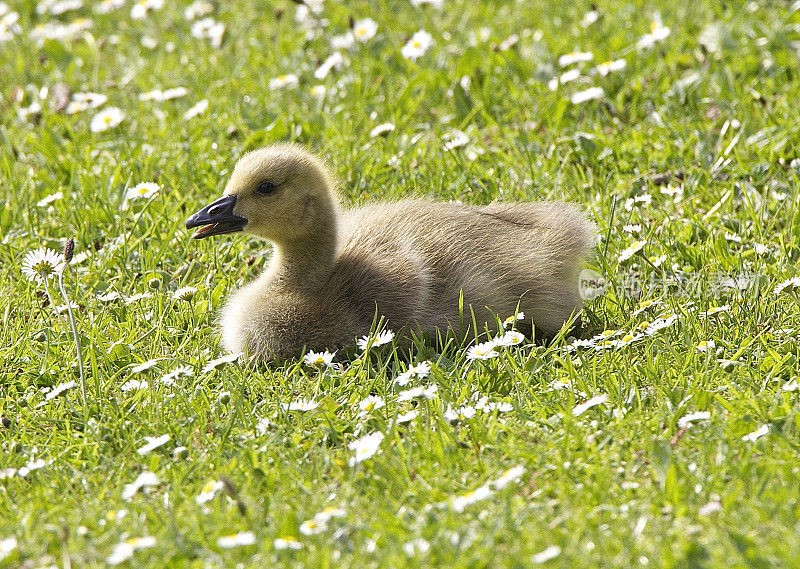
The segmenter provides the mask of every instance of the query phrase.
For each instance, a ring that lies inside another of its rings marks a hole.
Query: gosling
[[[410,199],[342,210],[337,200],[331,175],[322,161],[298,145],[280,144],[248,152],[238,161],[221,197],[191,216],[186,223],[196,239],[242,231],[271,242],[274,248],[265,272],[229,297],[218,320],[223,345],[230,353],[243,351],[262,359],[287,359],[302,355],[304,350],[336,350],[353,344],[382,318],[386,327],[404,336],[445,334],[449,328],[465,336],[474,322],[481,329],[522,310],[538,332],[551,337],[583,306],[578,292],[578,273],[593,244],[595,227],[575,205],[560,202],[502,203],[479,206]]]

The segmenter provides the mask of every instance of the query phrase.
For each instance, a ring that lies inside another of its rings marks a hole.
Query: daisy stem
[[[88,418],[85,383],[85,378],[82,357],[82,349],[73,312],[71,306],[70,301],[63,283],[63,274],[68,268],[68,266],[58,273],[58,286],[66,305],[69,320],[76,347],[80,383],[84,417],[84,419]]]

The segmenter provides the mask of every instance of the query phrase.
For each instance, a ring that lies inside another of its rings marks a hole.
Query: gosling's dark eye
[[[260,195],[265,196],[272,194],[278,187],[272,182],[268,181],[263,181],[259,183],[256,189],[256,193]]]

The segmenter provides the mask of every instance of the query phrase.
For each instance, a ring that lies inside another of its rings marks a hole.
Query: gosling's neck
[[[338,218],[339,212],[337,204],[330,204],[328,211],[319,211],[313,223],[309,223],[307,232],[290,240],[273,240],[273,253],[268,266],[261,278],[271,286],[289,290],[315,291],[326,283],[335,265],[338,249]]]

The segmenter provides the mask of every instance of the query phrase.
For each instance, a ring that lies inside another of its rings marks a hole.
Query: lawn
[[[783,2],[642,2],[439,1],[189,2],[0,1],[0,551],[0,567],[453,567],[800,567],[800,349],[800,156],[800,5]],[[599,229],[580,338],[566,332],[550,344],[499,347],[485,359],[468,358],[468,345],[421,343],[404,352],[390,343],[351,353],[333,365],[295,360],[270,366],[223,353],[214,328],[215,315],[227,294],[259,273],[270,259],[269,245],[239,234],[193,242],[183,222],[218,195],[242,152],[276,141],[295,141],[327,159],[346,205],[411,196],[476,203],[556,199],[580,202]],[[69,266],[53,255],[36,261],[44,247],[59,255],[70,237],[76,246]]]

